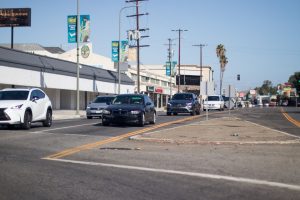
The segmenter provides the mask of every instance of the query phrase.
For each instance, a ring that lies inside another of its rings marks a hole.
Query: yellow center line
[[[289,115],[285,112],[283,108],[281,108],[281,111],[283,115],[287,120],[293,124],[298,127],[300,127],[300,122],[295,119],[294,119]]]
[[[77,147],[75,147],[68,149],[62,151],[45,157],[45,159],[56,159],[68,156],[82,151],[87,150],[98,147],[102,145],[118,141],[122,139],[137,135],[145,132],[160,128],[166,126],[170,125],[187,121],[190,121],[200,117],[201,116],[193,116],[191,117],[190,117],[173,121],[169,122],[162,123],[151,127],[139,130],[132,132],[127,133],[117,136],[104,140],[99,141],[92,143],[85,144]]]

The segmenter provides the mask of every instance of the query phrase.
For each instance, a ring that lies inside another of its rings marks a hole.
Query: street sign
[[[112,61],[114,62],[118,62],[119,60],[119,42],[117,41],[112,41]]]

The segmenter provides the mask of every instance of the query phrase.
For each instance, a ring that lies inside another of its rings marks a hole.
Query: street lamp
[[[76,115],[79,115],[79,104],[80,106],[79,101],[80,101],[79,84],[79,67],[80,69],[79,62],[79,32],[80,26],[79,19],[80,21],[79,10],[79,0],[77,0],[77,21],[76,19],[77,26],[76,24],[77,28],[76,33],[77,51],[77,81],[76,85],[77,91],[77,98],[76,111]]]
[[[118,94],[120,94],[121,77],[120,67],[121,51],[121,30],[120,32],[121,28],[121,14],[123,10],[128,8],[135,7],[137,6],[127,6],[122,8],[121,8],[119,12],[119,27],[118,34],[119,32],[118,39],[118,44],[119,42],[118,51]]]

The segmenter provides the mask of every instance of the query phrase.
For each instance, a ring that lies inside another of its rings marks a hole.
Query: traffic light
[[[240,78],[240,74],[237,75],[237,79],[239,82]]]

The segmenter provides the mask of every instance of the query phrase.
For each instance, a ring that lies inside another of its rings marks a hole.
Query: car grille
[[[103,108],[90,108],[90,110],[103,110]]]
[[[174,106],[172,107],[185,107],[186,105],[187,104],[180,103],[176,103],[172,105]]]
[[[4,111],[6,108],[0,108],[0,121],[5,121],[10,120],[9,116],[6,115]]]
[[[128,114],[128,111],[126,110],[114,110],[113,113],[113,115],[118,116],[124,116]]]

